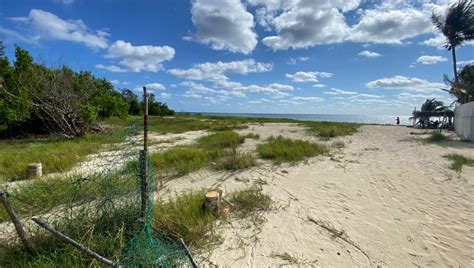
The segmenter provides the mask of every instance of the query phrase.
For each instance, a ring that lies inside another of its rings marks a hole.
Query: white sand
[[[450,162],[442,156],[452,152],[474,157],[474,143],[452,142],[445,146],[421,143],[419,135],[410,135],[411,129],[403,127],[377,126],[363,126],[357,134],[339,139],[345,142],[346,147],[341,150],[333,150],[333,159],[327,156],[314,158],[293,166],[286,165],[276,166],[264,161],[259,167],[238,173],[199,171],[167,183],[161,193],[191,189],[209,188],[217,186],[227,191],[249,187],[258,181],[277,204],[277,208],[263,214],[266,220],[259,228],[245,220],[221,225],[220,228],[224,242],[208,255],[199,256],[205,266],[215,265],[221,267],[272,267],[283,265],[306,267],[474,267],[474,199],[474,167],[464,167],[462,173],[458,174],[448,168]],[[305,134],[299,126],[287,124],[266,124],[252,126],[241,133],[255,132],[265,138],[271,135],[283,135],[288,137],[315,140],[312,136]],[[334,237],[324,226],[346,231],[343,239]],[[242,150],[253,150],[257,142],[248,138]],[[294,257],[294,264],[277,256],[287,254]]]
[[[226,267],[272,267],[284,265],[296,267],[474,267],[474,167],[464,167],[462,173],[458,174],[448,168],[450,162],[442,156],[453,152],[474,158],[474,143],[450,142],[446,145],[424,144],[419,141],[421,135],[410,135],[411,131],[424,132],[402,127],[378,126],[364,126],[355,135],[336,139],[326,143],[329,145],[338,140],[344,141],[346,146],[340,150],[333,149],[330,156],[316,157],[292,166],[287,164],[276,166],[267,161],[259,160],[260,165],[252,169],[234,173],[202,170],[168,182],[158,195],[195,189],[220,187],[226,191],[247,188],[257,184],[276,201],[275,208],[262,214],[265,220],[263,224],[255,224],[247,219],[221,224],[217,230],[221,233],[223,242],[212,252],[197,256],[203,267],[213,266]],[[258,141],[248,138],[239,150],[253,152],[257,144],[272,135],[316,141],[315,137],[307,134],[302,127],[294,124],[260,124],[238,131],[242,133],[258,133],[262,138]],[[152,151],[166,149],[172,146],[189,144],[199,137],[209,134],[203,130],[179,134],[151,135]],[[111,151],[89,156],[85,162],[77,166],[72,172],[98,171],[106,167],[110,168],[111,160],[121,158],[124,152]],[[335,237],[327,228],[345,231],[343,238]],[[284,259],[285,255],[293,257],[293,262]]]

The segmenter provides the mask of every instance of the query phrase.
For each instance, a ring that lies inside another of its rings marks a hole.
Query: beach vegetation
[[[458,154],[447,154],[449,155],[445,155],[444,157],[452,161],[450,168],[451,169],[457,172],[461,172],[464,165],[465,166],[474,166],[474,159]]]
[[[360,126],[359,124],[348,123],[326,122],[304,122],[303,125],[307,127],[307,131],[312,134],[318,136],[322,140],[328,140],[335,137],[342,136],[351,135],[357,131]]]
[[[73,139],[67,139],[63,137],[55,136],[48,136],[43,138],[39,138],[0,140],[0,182],[9,180],[10,181],[22,180],[26,178],[27,165],[31,163],[41,163],[44,175],[55,173],[68,171],[76,164],[85,159],[86,155],[96,153],[102,148],[104,144],[112,144],[121,140],[121,131],[108,131],[101,133],[91,133],[84,136]]]
[[[0,57],[0,119],[0,135],[4,137],[17,137],[35,134],[56,134],[70,138],[83,136],[92,131],[100,130],[99,121],[112,116],[124,118],[131,114],[139,114],[142,103],[137,103],[138,99],[131,90],[121,92],[116,91],[112,83],[104,78],[97,78],[88,71],[77,72],[66,66],[60,66],[56,68],[49,68],[42,64],[34,63],[33,58],[27,50],[16,46],[15,55],[15,61],[12,65],[6,57]],[[149,105],[151,115],[166,115],[175,113],[163,103],[156,102],[151,94]]]
[[[153,225],[159,232],[177,239],[182,237],[186,244],[196,248],[200,248],[208,246],[210,242],[215,242],[218,237],[215,227],[217,219],[225,214],[222,210],[216,214],[210,213],[203,209],[204,191],[194,191],[178,194],[166,200],[160,200],[155,203],[153,219]],[[257,189],[250,188],[228,193],[227,199],[231,205],[229,209],[229,216],[234,216],[242,219],[250,216],[255,213],[269,210],[272,204],[271,198]]]
[[[306,158],[324,154],[328,152],[326,146],[319,144],[301,140],[294,140],[282,137],[283,136],[273,137],[273,136],[268,139],[266,143],[260,144],[257,146],[257,150],[260,156],[265,159],[270,159],[274,161],[274,163],[279,164],[283,162],[294,162],[302,160]]]
[[[203,150],[198,148],[186,147],[175,147],[177,148],[172,148],[161,153],[157,153],[151,154],[150,159],[154,167],[159,174],[165,174],[184,175],[196,170],[198,170],[210,164],[211,160],[207,152]]]
[[[257,161],[255,157],[252,153],[248,152],[244,153],[236,152],[238,153],[234,153],[229,156],[224,158],[218,165],[218,169],[222,169],[231,171],[240,170],[246,169],[257,165]]]
[[[434,143],[439,143],[448,140],[448,137],[443,134],[442,133],[438,131],[435,131],[430,134],[431,135],[427,138],[427,142]]]
[[[258,140],[260,139],[260,135],[257,133],[247,133],[249,134],[245,134],[244,137],[246,139],[251,139]]]

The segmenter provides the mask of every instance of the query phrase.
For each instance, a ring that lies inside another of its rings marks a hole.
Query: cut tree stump
[[[27,176],[28,178],[32,178],[41,177],[42,175],[42,164],[40,163],[30,163],[32,164],[28,164]]]
[[[219,211],[222,197],[222,190],[218,189],[214,189],[209,191],[205,194],[204,208],[208,211],[214,213]]]

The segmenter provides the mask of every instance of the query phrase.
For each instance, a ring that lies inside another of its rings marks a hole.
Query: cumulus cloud
[[[89,47],[94,48],[98,48],[105,49],[108,45],[108,33],[100,30],[94,31],[88,28],[82,20],[64,20],[49,12],[37,9],[31,9],[28,17],[18,17],[10,18],[10,20],[25,24],[29,26],[35,39],[56,40],[70,41],[84,44]]]
[[[326,44],[342,42],[348,34],[349,28],[345,22],[344,15],[337,9],[328,4],[324,9],[318,1],[297,1],[294,5],[282,6],[283,11],[269,21],[276,31],[277,35],[264,37],[262,41],[266,46],[270,47],[274,50],[279,50],[291,48],[305,48],[320,44]]]
[[[267,31],[273,31],[277,34],[264,37],[262,41],[265,45],[275,50],[305,48],[317,45],[337,43],[349,41],[367,43],[402,44],[408,39],[423,34],[436,32],[431,22],[430,17],[433,10],[440,11],[447,6],[446,1],[438,1],[434,3],[427,1],[420,2],[396,1],[376,1],[372,7],[366,8],[362,6],[360,0],[342,1],[316,0],[290,0],[286,1],[276,0],[248,0],[249,4],[256,7],[256,15],[258,23]],[[358,9],[351,25],[347,21],[347,12]]]
[[[352,27],[350,40],[358,42],[365,42],[391,44],[401,44],[403,40],[417,36],[421,34],[428,33],[433,31],[433,26],[430,19],[430,13],[410,7],[390,10],[382,9],[371,9],[363,11],[360,21]]]
[[[123,72],[127,71],[134,72],[146,71],[151,72],[157,72],[163,68],[162,62],[171,60],[174,57],[175,51],[172,47],[166,46],[154,46],[150,45],[138,46],[133,46],[131,43],[120,40],[118,40],[110,46],[105,57],[111,59],[121,59],[119,63],[120,67],[113,65],[109,66],[105,66],[101,64],[95,66],[98,68],[106,69],[113,72]]]
[[[252,59],[246,59],[248,60],[225,62],[208,62],[199,64],[195,64],[192,68],[188,69],[172,69],[167,72],[177,77],[186,79],[191,80],[214,81],[214,82],[219,81],[223,83],[228,80],[227,74],[235,73],[236,74],[243,74],[252,73],[267,72],[272,70],[273,65],[269,63],[265,63],[257,62]]]
[[[360,56],[366,57],[369,58],[374,58],[382,56],[382,55],[376,52],[371,52],[373,51],[364,50],[366,51],[363,51],[357,54]]]
[[[254,49],[257,44],[257,35],[253,30],[254,24],[253,15],[247,11],[245,7],[240,0],[193,0],[191,9],[192,21],[197,31],[184,39],[191,40],[210,45],[214,50],[228,50],[232,52],[238,52],[248,54]]]
[[[323,88],[327,86],[324,84],[316,84],[314,85],[313,86],[313,87],[318,88]]]
[[[425,56],[421,56],[415,61],[418,63],[419,63],[427,65],[431,64],[435,64],[439,62],[444,62],[448,60],[447,58],[440,56],[435,56],[423,55]]]
[[[372,89],[392,89],[412,91],[419,92],[426,92],[439,91],[447,86],[442,83],[430,82],[426,80],[415,78],[407,77],[398,75],[392,77],[384,78],[368,82],[365,86]]]
[[[165,86],[159,83],[150,83],[145,85],[146,88],[152,90],[165,90],[166,88]]]
[[[216,90],[205,86],[203,84],[197,83],[190,81],[184,81],[179,84],[180,86],[189,88],[193,90],[194,92],[199,93],[213,93],[217,92]]]
[[[318,78],[329,78],[333,76],[333,74],[328,72],[309,72],[299,71],[293,74],[286,74],[286,77],[290,79],[294,82],[319,82]]]

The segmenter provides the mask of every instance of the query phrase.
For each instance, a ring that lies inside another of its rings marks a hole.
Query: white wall
[[[458,135],[463,138],[474,142],[474,102],[470,102],[459,106],[455,108],[455,116],[454,120],[455,130]]]

